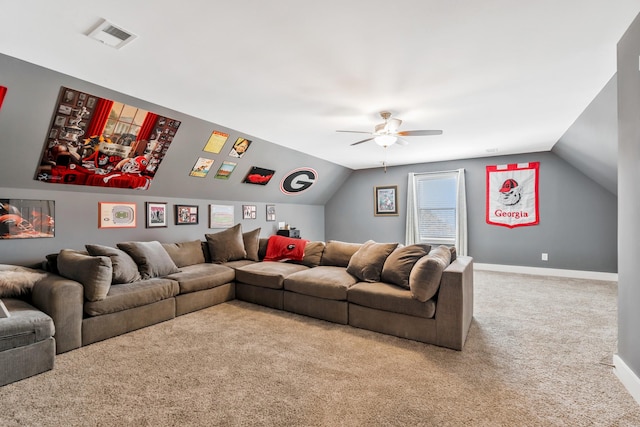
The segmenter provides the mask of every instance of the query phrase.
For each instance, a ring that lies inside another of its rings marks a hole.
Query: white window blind
[[[457,172],[454,174],[431,174],[416,177],[416,193],[418,213],[418,222],[419,238],[420,242],[455,245],[456,235],[456,210]]]
[[[406,244],[427,243],[434,245],[455,245],[459,255],[466,255],[467,245],[466,218],[466,198],[464,180],[464,169],[451,171],[424,173],[409,173],[408,180],[407,205]]]

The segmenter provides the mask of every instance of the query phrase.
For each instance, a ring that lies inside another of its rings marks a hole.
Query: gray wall
[[[157,197],[171,197],[301,204],[324,205],[338,187],[350,173],[350,169],[263,140],[246,134],[114,91],[4,55],[0,55],[0,84],[9,88],[0,114],[0,174],[2,186],[12,188],[25,188],[58,191],[129,195],[134,194]],[[181,125],[148,190],[117,189],[45,183],[33,180],[44,145],[61,85],[152,111],[182,121]],[[296,196],[287,196],[280,191],[279,184],[285,173],[299,167],[313,167],[320,177],[310,189]],[[275,170],[276,174],[266,186],[240,183],[253,165]],[[219,155],[202,151],[213,129],[225,132],[231,136]],[[206,179],[187,176],[199,156],[216,160]],[[234,141],[240,136],[254,141],[247,153],[240,159],[230,158],[228,154]],[[214,179],[215,172],[224,159],[237,162],[237,167],[228,181]],[[172,82],[158,82],[158,90],[162,90],[162,86]]]
[[[324,240],[324,205],[336,189],[351,173],[350,169],[190,116],[4,55],[0,55],[0,84],[9,88],[0,115],[0,198],[55,200],[56,237],[47,239],[0,239],[0,263],[31,264],[42,260],[46,254],[56,252],[63,248],[81,249],[86,242],[113,244],[126,240],[146,240],[155,239],[165,242],[204,239],[204,234],[219,231],[208,227],[208,204],[234,204],[236,222],[241,222],[245,231],[261,227],[261,236],[273,235],[280,220],[300,228],[303,239]],[[34,178],[61,85],[150,110],[183,122],[148,191],[42,183]],[[136,202],[138,211],[137,229],[98,229],[97,209],[100,201]],[[280,181],[286,172],[302,166],[315,168],[320,178],[309,190],[297,196],[285,196],[279,189]],[[145,229],[143,203],[147,201],[167,202],[171,212],[169,228]],[[200,205],[200,221],[198,225],[173,225],[173,207],[176,203]],[[276,170],[276,174],[269,184],[263,186],[240,183],[252,165]],[[213,130],[229,133],[230,137],[220,154],[216,155],[201,151]],[[199,156],[216,159],[212,171],[206,178],[189,177],[188,173]],[[233,142],[240,135],[254,141],[244,158],[234,160],[227,156]],[[212,178],[223,160],[237,161],[238,165],[228,182]],[[241,204],[256,204],[258,209],[256,220],[241,220]],[[266,222],[265,207],[267,203],[276,205],[277,222]]]
[[[637,216],[640,211],[640,193],[637,186],[640,181],[640,79],[638,69],[638,60],[640,53],[640,15],[638,15],[618,45],[618,103],[619,125],[618,173],[619,215],[619,233],[618,310],[618,355],[636,375],[640,376],[640,298],[638,259],[640,259],[640,223]]]
[[[363,242],[369,239],[385,242],[404,242],[405,229],[407,173],[449,170],[465,168],[467,197],[469,254],[479,263],[484,263],[606,272],[617,272],[617,199],[614,195],[551,152],[392,167],[385,174],[382,168],[355,171],[325,207],[326,239]],[[540,161],[540,225],[511,229],[485,224],[485,169],[486,165],[531,162]],[[396,217],[374,217],[373,212],[374,185],[398,185],[400,214]],[[541,252],[549,253],[549,261],[541,261]]]
[[[164,242],[176,242],[194,240],[204,240],[207,233],[215,233],[223,230],[208,228],[208,204],[219,204],[234,205],[235,222],[242,224],[243,231],[249,231],[260,227],[262,238],[276,233],[278,221],[284,221],[301,230],[301,237],[311,240],[324,240],[324,206],[276,203],[276,222],[266,222],[266,203],[248,201],[243,203],[257,205],[257,218],[253,220],[242,220],[242,202],[221,200],[159,197],[148,197],[135,194],[118,195],[8,188],[0,187],[2,198],[44,199],[55,201],[55,216],[56,222],[54,238],[23,239],[8,239],[0,240],[0,263],[26,265],[38,264],[48,253],[57,253],[61,248],[84,249],[84,244],[93,243],[112,245],[123,241],[138,240],[142,241],[157,240]],[[138,218],[136,228],[110,229],[98,229],[98,202],[136,202]],[[145,228],[145,201],[168,202],[169,215],[167,228]],[[175,203],[195,205],[199,205],[199,225],[175,225],[173,211]]]
[[[617,77],[615,74],[578,118],[553,147],[552,151],[600,184],[611,192],[617,195],[618,126],[617,103]]]

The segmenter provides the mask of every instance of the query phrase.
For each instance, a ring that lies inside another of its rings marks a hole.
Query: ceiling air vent
[[[88,36],[105,44],[114,48],[119,49],[137,37],[136,35],[105,20],[103,20],[100,24],[88,34]]]

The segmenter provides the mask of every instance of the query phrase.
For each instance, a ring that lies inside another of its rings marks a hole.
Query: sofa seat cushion
[[[0,351],[3,351],[28,345],[47,339],[53,336],[55,331],[53,320],[47,315],[24,301],[19,299],[8,298],[2,300],[11,317],[0,319]]]
[[[202,264],[196,264],[182,267],[180,272],[166,276],[167,279],[176,280],[179,284],[180,294],[188,293],[217,287],[227,283],[233,282],[235,278],[235,271],[231,268],[218,264],[204,263]]]
[[[179,286],[177,281],[164,278],[153,278],[132,283],[115,285],[111,287],[107,296],[104,300],[92,302],[85,302],[84,307],[85,313],[90,316],[96,316],[118,312],[137,307],[146,305],[176,296],[179,292]]]
[[[309,267],[297,264],[276,262],[258,262],[236,269],[236,281],[256,286],[275,289],[282,289],[285,278],[294,273],[309,269]]]
[[[257,262],[247,259],[242,259],[244,260],[239,260],[231,261],[223,263],[221,264],[227,267],[231,268],[235,270],[241,267],[243,267],[249,265],[254,264]]]
[[[376,282],[370,283],[364,282],[360,282],[349,288],[347,295],[348,302],[362,306],[397,313],[409,315],[424,318],[434,318],[436,306],[434,299],[424,302],[419,301],[412,297],[411,291],[394,285],[382,282]]]
[[[285,278],[284,283],[284,289],[295,293],[327,299],[334,300],[347,300],[347,290],[352,286],[357,283],[357,279],[346,271],[345,267],[327,266],[319,266],[295,273],[294,273]]]

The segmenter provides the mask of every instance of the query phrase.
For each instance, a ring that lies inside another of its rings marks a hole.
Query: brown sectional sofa
[[[433,295],[423,302],[417,299],[415,290],[382,281],[382,277],[393,275],[384,261],[410,252],[412,247],[383,246],[371,242],[356,244],[333,241],[307,243],[303,258],[296,261],[276,262],[264,261],[269,239],[259,238],[259,230],[242,234],[239,226],[208,236],[206,242],[195,241],[170,244],[155,242],[126,242],[113,249],[110,256],[62,252],[48,258],[47,269],[55,270],[34,285],[32,292],[32,304],[54,320],[57,354],[230,300],[237,299],[338,323],[459,350],[463,348],[473,315],[473,260],[469,257],[455,257],[455,251],[444,248],[454,261],[439,262],[433,250],[429,255],[421,254],[404,267],[404,282],[420,287],[435,276],[437,283],[430,284]],[[134,260],[140,272],[140,278],[129,283],[115,283],[116,274],[127,270],[122,266],[123,252]],[[112,275],[96,284],[99,275],[79,268],[84,262],[111,266]],[[156,255],[161,255],[158,262],[153,262]],[[432,274],[434,264],[439,271]]]

